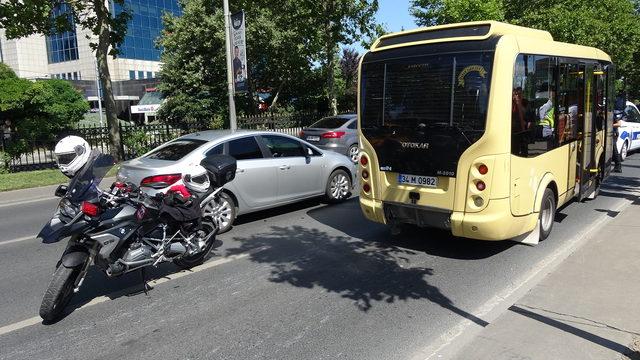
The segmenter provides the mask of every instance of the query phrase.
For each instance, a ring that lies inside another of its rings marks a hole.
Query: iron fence
[[[84,138],[94,148],[100,149],[103,153],[111,152],[109,136],[109,128],[105,126],[80,126],[76,128],[61,132],[58,136],[47,139],[20,139],[16,133],[4,133],[0,143],[0,151],[6,155],[7,150],[19,143],[21,148],[27,149],[18,156],[0,159],[5,164],[0,164],[12,172],[46,169],[56,167],[53,151],[58,138],[68,135],[76,135]],[[149,150],[166,142],[186,134],[209,129],[210,123],[204,122],[166,123],[143,125],[132,125],[119,123],[122,148],[119,150],[125,160],[131,159],[141,155],[144,151]],[[290,135],[297,136],[304,126],[308,126],[326,114],[316,113],[274,114],[268,113],[258,115],[237,117],[238,128],[243,129],[272,131],[285,133]]]

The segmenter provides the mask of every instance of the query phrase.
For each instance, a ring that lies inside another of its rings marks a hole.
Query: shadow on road
[[[63,316],[56,321],[59,321],[96,298],[104,296],[112,300],[125,296],[131,296],[144,295],[144,291],[142,278],[140,269],[117,277],[111,278],[94,266],[92,266],[87,275],[79,292],[73,296],[69,304],[65,309]],[[145,278],[147,282],[163,278],[182,270],[183,269],[171,263],[163,263],[155,267],[149,267],[145,268]],[[215,249],[219,247],[223,243],[216,239],[214,247],[208,258],[216,256]]]
[[[318,287],[343,298],[352,300],[357,308],[367,313],[378,302],[391,303],[413,299],[426,299],[482,326],[486,326],[487,322],[457,307],[436,287],[429,284],[427,277],[433,275],[433,270],[429,268],[412,266],[407,257],[415,253],[410,250],[375,242],[364,242],[343,236],[332,236],[319,230],[298,226],[282,227],[272,226],[270,231],[242,238],[234,238],[241,244],[236,248],[227,250],[228,255],[240,254],[264,245],[268,249],[252,254],[250,260],[258,263],[269,264],[271,268],[270,281],[309,289]]]
[[[574,335],[601,346],[621,354],[632,360],[640,360],[640,353],[626,346],[586,331],[560,321],[523,308],[516,305],[509,307],[509,310],[516,313]]]
[[[363,216],[359,205],[358,198],[352,198],[343,204],[313,209],[307,212],[309,216],[319,222],[350,236],[373,244],[377,243],[417,252],[425,253],[435,256],[456,259],[470,259],[474,260],[488,258],[508,249],[518,244],[510,241],[489,242],[455,237],[448,231],[429,228],[421,228],[414,226],[406,226],[400,236],[391,236],[388,226],[369,221]]]

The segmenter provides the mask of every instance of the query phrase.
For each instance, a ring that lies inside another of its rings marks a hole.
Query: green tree
[[[17,78],[17,76],[13,70],[7,65],[3,63],[0,63],[0,80],[10,79],[15,78]]]
[[[411,7],[411,13],[416,19],[416,23],[421,26],[431,26],[443,24],[472,21],[487,20],[496,20],[501,21],[505,19],[503,0],[413,0]]]
[[[115,104],[107,59],[109,55],[116,57],[118,51],[118,47],[124,39],[131,14],[125,6],[124,0],[114,0],[110,1],[98,0],[63,0],[8,0],[0,2],[0,26],[6,30],[5,36],[10,39],[18,38],[36,34],[49,34],[73,29],[76,25],[91,32],[93,36],[90,40],[90,45],[95,52],[101,85],[103,91],[112,154],[116,159],[120,159],[121,142]],[[52,16],[54,7],[66,4],[71,8],[70,12],[56,16]],[[112,3],[123,10],[113,14],[109,9]]]
[[[343,89],[341,89],[341,95],[339,103],[339,107],[341,111],[353,111],[356,109],[357,95],[357,85],[358,69],[360,56],[357,51],[351,48],[344,48],[342,51],[342,55],[339,61],[340,71],[340,79],[343,84]]]
[[[307,31],[315,31],[316,39],[315,43],[320,46],[319,52],[326,79],[326,94],[330,110],[333,114],[337,114],[337,102],[335,82],[335,70],[339,44],[351,44],[357,42],[367,42],[371,37],[376,37],[383,32],[382,26],[377,23],[375,17],[378,7],[378,0],[329,0],[323,1],[306,0],[295,3],[300,3],[296,12],[292,9],[299,19],[308,27]]]
[[[11,156],[16,156],[23,152],[27,149],[27,140],[50,138],[61,130],[69,128],[78,123],[89,109],[88,104],[80,93],[65,80],[43,80],[34,82],[18,78],[0,79],[0,88],[4,91],[0,91],[0,122],[8,121],[15,135],[9,143],[7,151]]]
[[[159,89],[166,98],[158,114],[163,120],[175,123],[197,120],[210,120],[218,113],[223,113],[226,108],[226,70],[224,31],[224,22],[221,6],[214,1],[206,0],[184,0],[182,4],[182,16],[178,17],[168,14],[163,17],[164,28],[157,44],[164,49],[161,58],[163,65],[160,75]]]

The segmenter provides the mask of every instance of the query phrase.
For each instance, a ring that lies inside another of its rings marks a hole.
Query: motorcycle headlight
[[[68,199],[63,199],[60,203],[59,205],[60,213],[64,216],[71,218],[75,217],[77,213],[77,209],[71,203]]]

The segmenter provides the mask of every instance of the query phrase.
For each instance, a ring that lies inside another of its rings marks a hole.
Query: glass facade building
[[[129,59],[156,61],[160,61],[160,49],[156,48],[155,41],[160,34],[162,27],[162,16],[165,11],[174,15],[180,15],[181,11],[179,6],[177,0],[125,0],[126,5],[131,11],[133,16],[128,26],[128,31],[123,43],[121,44],[119,57]],[[118,13],[121,9],[120,5],[115,4],[114,12]]]
[[[77,36],[73,19],[69,5],[65,3],[59,3],[53,10],[52,16],[55,17],[67,15],[71,24],[72,24],[73,30],[60,33],[49,36],[46,37],[46,42],[48,61],[50,63],[58,63],[67,61],[78,60],[78,49]]]

